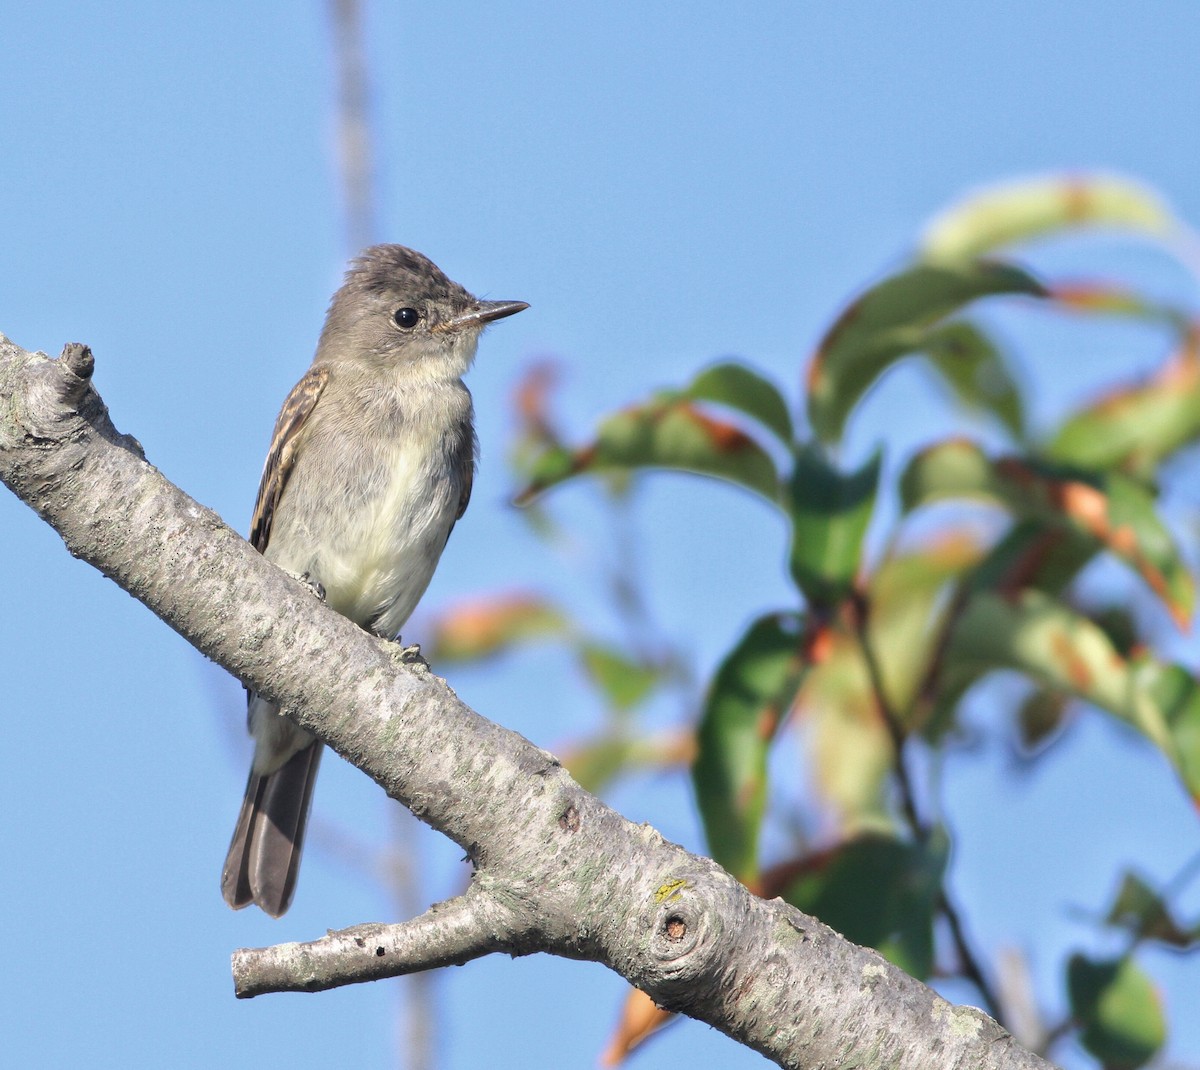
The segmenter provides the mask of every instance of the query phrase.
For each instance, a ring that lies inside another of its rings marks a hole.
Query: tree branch
[[[874,952],[857,947],[780,900],[758,899],[709,859],[689,854],[648,827],[632,824],[579,787],[552,756],[469,709],[419,660],[368,634],[317,601],[305,587],[267,562],[213,513],[184,495],[145,460],[135,441],[117,433],[90,381],[91,355],[83,346],[68,346],[58,361],[22,350],[0,336],[0,478],[59,532],[71,553],[92,563],[197,647],[365,772],[423,820],[462,845],[476,867],[470,890],[441,927],[437,910],[390,932],[399,972],[495,950],[538,951],[604,963],[650,995],[659,1005],[701,1019],[786,1067],[1045,1069],[1046,1065],[980,1011],[952,1006]],[[330,937],[352,964],[371,945]],[[281,959],[306,960],[294,946],[274,952]],[[303,987],[304,966],[292,971],[293,987]]]
[[[498,950],[520,955],[530,934],[515,931],[496,898],[481,892],[477,883],[466,894],[436,905],[420,917],[394,925],[366,924],[338,931],[310,943],[289,943],[263,949],[241,949],[231,959],[236,995],[242,999],[273,992],[317,992],[349,984],[389,978],[446,966],[458,965]]]

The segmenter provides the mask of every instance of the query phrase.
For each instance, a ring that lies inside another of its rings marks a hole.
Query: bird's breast
[[[266,556],[289,571],[308,574],[323,586],[329,606],[358,623],[384,635],[395,635],[411,613],[431,579],[458,511],[463,478],[455,458],[455,438],[399,434],[370,441],[327,441],[315,455],[307,447],[281,502]],[[305,466],[302,462],[316,455],[319,463]]]

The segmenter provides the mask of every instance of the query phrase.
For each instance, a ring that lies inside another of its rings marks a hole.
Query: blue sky
[[[563,422],[581,437],[601,414],[722,356],[742,355],[796,392],[805,356],[847,297],[905,255],[928,216],[972,186],[1021,173],[1099,168],[1135,175],[1159,188],[1185,220],[1200,222],[1195,144],[1200,104],[1200,9],[1187,0],[1137,7],[1113,3],[652,3],[591,8],[531,1],[487,5],[371,3],[368,22],[380,153],[381,237],[417,247],[477,294],[530,301],[531,310],[489,331],[472,375],[484,455],[474,499],[426,599],[430,608],[495,587],[541,586],[605,629],[616,627],[606,607],[576,580],[581,562],[547,560],[507,505],[508,392],[525,361],[552,354],[564,362]],[[324,7],[318,3],[33,5],[2,2],[0,330],[25,347],[55,352],[74,339],[94,347],[99,388],[119,429],[137,435],[154,465],[244,532],[276,408],[310,358],[327,300],[346,262],[332,159],[332,78]],[[294,908],[281,923],[223,906],[217,878],[245,776],[240,689],[112,584],[65,553],[57,536],[11,496],[1,495],[5,748],[0,757],[0,898],[9,964],[0,987],[0,1031],[13,1066],[393,1065],[395,984],[235,1003],[227,970],[230,950],[395,915],[387,898],[329,851],[310,851]],[[1164,879],[1196,850],[1196,820],[1155,755],[1096,720],[1036,772],[1014,781],[998,745],[962,756],[950,778],[952,818],[963,833],[954,878],[971,926],[985,950],[1013,944],[1032,954],[1044,998],[1057,998],[1057,955],[1091,933],[1071,908],[1099,909],[1122,860]],[[752,616],[787,600],[779,522],[746,497],[694,481],[653,479],[638,492],[634,517],[653,611],[707,672]],[[590,1066],[616,1013],[623,982],[596,965],[492,958],[438,979],[443,1066]],[[475,707],[551,748],[594,727],[600,714],[562,656],[549,649],[450,681]],[[1104,381],[1151,369],[1163,355],[1156,339],[1136,331],[1080,339],[1058,323],[1016,325],[1041,422]],[[1110,238],[1039,253],[1034,266],[1077,273],[1098,264],[1194,307],[1196,280],[1152,250]],[[907,448],[947,418],[915,375],[900,374],[865,406],[850,442],[863,455],[879,439]],[[392,822],[373,784],[330,760],[316,797],[319,819],[377,844]],[[1174,1059],[1200,1065],[1196,962],[1158,955],[1147,962],[1168,996]],[[687,1022],[652,1043],[635,1066],[763,1064],[708,1028]],[[696,822],[681,786],[652,783],[616,792],[624,812],[698,848]],[[456,889],[456,850],[422,829],[413,835],[436,898]],[[595,502],[583,486],[565,490],[554,505],[567,522],[594,524]],[[747,544],[769,549],[747,561],[729,551]]]

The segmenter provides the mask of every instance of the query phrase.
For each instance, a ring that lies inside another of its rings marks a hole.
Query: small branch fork
[[[234,963],[238,995],[312,990],[469,960],[497,950],[520,955],[537,951],[607,964],[665,1008],[701,1019],[785,1067],[848,1066],[901,1070],[970,1067],[974,1070],[1048,1070],[981,1011],[952,1005],[872,951],[857,947],[782,901],[757,898],[709,859],[690,854],[646,826],[631,823],[579,787],[551,755],[469,709],[423,664],[338,616],[147,463],[135,441],[116,432],[91,382],[92,360],[85,346],[69,346],[58,361],[22,350],[0,335],[0,479],[59,532],[70,552],[101,570],[194,645],[378,782],[388,794],[463,847],[476,869],[467,893],[399,926],[361,926],[311,943],[237,953]]]

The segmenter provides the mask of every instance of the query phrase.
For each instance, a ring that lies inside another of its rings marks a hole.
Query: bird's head
[[[342,355],[366,358],[382,367],[403,367],[405,371],[434,378],[458,378],[466,372],[474,357],[479,336],[490,322],[516,313],[528,307],[523,301],[482,301],[448,278],[429,258],[404,246],[391,244],[369,247],[352,264],[341,287],[331,300],[317,355],[335,361]]]

